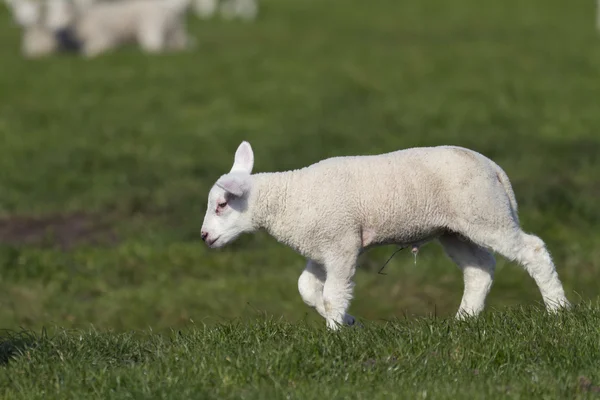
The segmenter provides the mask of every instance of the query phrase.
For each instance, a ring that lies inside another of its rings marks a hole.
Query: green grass
[[[8,397],[84,397],[156,397],[285,397],[390,397],[386,393],[405,393],[405,397],[474,397],[488,395],[527,397],[528,391],[554,398],[572,396],[580,373],[597,383],[598,306],[583,307],[560,322],[540,314],[540,295],[532,279],[517,265],[499,258],[496,277],[482,321],[458,325],[443,320],[456,312],[462,293],[462,275],[434,243],[422,249],[415,265],[411,253],[402,251],[387,265],[384,276],[376,273],[394,249],[377,249],[361,257],[351,311],[366,327],[332,336],[323,330],[324,321],[302,303],[296,287],[305,260],[263,233],[244,236],[225,250],[208,250],[198,238],[209,188],[231,166],[234,151],[241,140],[249,140],[254,148],[256,172],[299,168],[329,156],[381,153],[407,147],[452,144],[470,147],[494,159],[507,171],[516,193],[524,229],[542,237],[552,253],[569,299],[576,303],[598,300],[600,268],[599,197],[600,111],[600,37],[594,29],[594,3],[532,0],[484,3],[473,0],[442,1],[354,0],[262,0],[262,11],[256,23],[189,20],[199,46],[192,52],[149,57],[129,48],[90,61],[68,56],[32,61],[19,57],[19,32],[4,11],[0,17],[0,328],[37,334],[52,327],[53,337],[34,340],[34,346],[4,366],[1,393]],[[58,214],[64,219],[41,230],[38,224]],[[368,368],[361,363],[369,359],[383,360]],[[477,329],[486,327],[486,348]],[[436,346],[441,349],[437,359],[427,355]],[[39,222],[14,223],[23,216]],[[245,342],[258,337],[256,349]]]
[[[15,358],[0,373],[0,390],[5,398],[26,399],[66,399],[95,398],[110,399],[191,398],[238,399],[295,398],[360,399],[421,398],[451,399],[519,398],[587,398],[599,392],[600,313],[598,306],[583,305],[568,315],[550,316],[526,309],[514,309],[509,312],[492,314],[476,321],[458,323],[450,319],[429,319],[400,320],[384,325],[369,324],[363,328],[349,329],[336,333],[304,323],[291,323],[273,318],[261,318],[249,323],[232,323],[210,327],[196,325],[188,329],[161,335],[146,331],[135,334],[95,331],[61,331],[39,336],[14,336],[12,347],[4,346],[4,352]]]

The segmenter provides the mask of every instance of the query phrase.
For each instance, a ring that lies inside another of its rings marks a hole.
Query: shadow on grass
[[[24,330],[17,332],[9,330],[2,330],[0,334],[0,366],[7,365],[10,361],[19,356],[26,350],[35,347],[40,343],[45,340],[46,336],[45,331],[39,336],[32,332]]]

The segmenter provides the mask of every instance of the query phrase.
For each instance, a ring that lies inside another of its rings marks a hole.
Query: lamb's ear
[[[217,180],[216,185],[222,189],[226,191],[232,195],[238,197],[245,195],[250,189],[250,179],[249,174],[243,173],[230,173],[223,176]]]
[[[250,145],[247,141],[243,141],[237,149],[235,154],[234,163],[230,172],[244,172],[248,174],[251,174],[253,168],[254,158],[253,151]]]

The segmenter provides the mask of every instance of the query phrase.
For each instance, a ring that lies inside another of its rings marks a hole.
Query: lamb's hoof
[[[364,326],[352,316],[348,314],[345,315],[344,321],[345,325],[352,327],[362,328]]]
[[[561,310],[562,309],[570,309],[572,308],[572,304],[564,297],[563,297],[556,300],[549,301],[547,307],[553,309]]]
[[[327,328],[332,331],[337,331],[343,328],[344,327],[360,327],[364,326],[353,317],[353,316],[346,314],[341,321],[327,320]]]
[[[461,309],[456,313],[455,318],[457,321],[464,322],[477,318],[479,313],[477,312],[472,311],[472,310]]]

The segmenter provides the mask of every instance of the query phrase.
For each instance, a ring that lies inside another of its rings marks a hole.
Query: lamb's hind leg
[[[496,264],[493,255],[487,250],[467,240],[462,240],[456,235],[443,235],[439,240],[448,256],[463,270],[464,290],[462,300],[458,311],[455,317],[460,318],[468,316],[477,316],[484,308],[485,304],[485,300],[491,288]]]
[[[535,281],[540,291],[547,310],[554,311],[562,307],[569,308],[570,304],[565,295],[563,287],[550,254],[546,248],[545,243],[537,236],[523,232],[517,225],[514,229],[485,230],[470,233],[470,238],[475,242],[481,245],[492,249],[512,261],[517,261]]]
[[[303,272],[298,279],[298,289],[303,300],[310,307],[315,308],[320,315],[327,319],[327,312],[324,305],[323,294],[325,283],[327,276],[326,272],[323,266],[311,260],[309,260]],[[354,317],[345,313],[344,322],[347,325],[353,325],[355,321]]]

